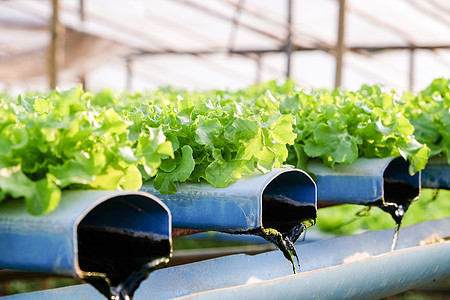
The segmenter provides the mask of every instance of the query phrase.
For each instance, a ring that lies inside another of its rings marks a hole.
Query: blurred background
[[[141,90],[170,85],[178,88],[195,89],[236,89],[263,81],[291,77],[304,87],[357,89],[363,84],[380,84],[390,89],[418,91],[426,87],[434,78],[450,76],[450,1],[444,0],[218,0],[0,0],[0,91],[21,92],[28,90],[44,90],[57,87],[66,88],[82,83],[89,90],[108,88],[119,90]]]

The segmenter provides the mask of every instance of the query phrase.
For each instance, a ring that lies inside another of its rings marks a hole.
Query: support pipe
[[[8,201],[1,204],[0,215],[0,268],[49,273],[80,278],[92,284],[102,293],[109,297],[110,287],[118,285],[134,272],[140,271],[146,264],[167,261],[171,254],[171,217],[167,207],[154,196],[142,192],[100,191],[85,190],[81,191],[65,191],[58,207],[50,213],[40,216],[31,216],[20,201]]]
[[[178,299],[289,299],[378,299],[394,295],[437,280],[442,280],[450,277],[450,242],[411,248],[366,259],[352,263],[346,264],[331,268],[327,268],[292,276],[288,276],[268,281],[244,285],[223,289],[212,290],[179,298]]]

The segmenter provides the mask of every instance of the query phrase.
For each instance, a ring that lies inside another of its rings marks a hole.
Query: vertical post
[[[79,0],[79,17],[81,22],[83,22],[85,19],[85,5],[84,0]],[[83,73],[79,75],[79,79],[81,84],[82,85],[84,90],[87,90],[86,81],[86,77],[84,71]]]
[[[59,0],[52,0],[53,12],[51,20],[50,29],[51,36],[49,56],[49,81],[50,89],[55,89],[57,84],[58,59],[58,49],[59,27]]]
[[[236,37],[239,24],[239,19],[242,8],[245,0],[239,0],[238,4],[237,4],[234,16],[232,22],[232,26],[228,42],[228,51],[231,55],[232,50],[233,50]]]
[[[345,25],[345,0],[339,0],[339,9],[338,32],[338,36],[336,48],[336,63],[335,84],[335,88],[341,87],[342,77],[343,56],[344,52],[344,39],[345,29],[344,31]]]
[[[257,65],[256,72],[255,80],[255,84],[259,84],[261,81],[261,74],[262,68],[261,55],[257,55],[255,59]]]
[[[128,91],[131,90],[132,86],[132,79],[133,75],[132,64],[132,58],[131,56],[127,56],[126,61],[126,88]]]
[[[286,58],[287,62],[286,69],[286,78],[292,77],[291,76],[291,66],[292,46],[292,0],[287,0],[288,7],[287,14],[287,27],[286,46],[286,50],[285,48],[286,54]]]
[[[84,0],[79,0],[79,12],[80,20],[83,21],[85,20],[85,13],[84,4]]]
[[[86,83],[86,78],[84,72],[83,74],[79,75],[79,79],[80,83],[85,91],[87,90]]]
[[[409,62],[409,90],[412,91],[414,90],[415,80],[414,81],[415,77],[415,49],[413,48],[410,49]]]
[[[48,56],[48,67],[49,85],[50,89],[55,89],[57,84],[58,78],[58,71],[59,67],[63,65],[64,61],[64,42],[65,28],[59,21],[59,0],[52,0],[52,6],[53,10],[50,25],[50,44]]]

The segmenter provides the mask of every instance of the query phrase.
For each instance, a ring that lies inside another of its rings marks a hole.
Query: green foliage
[[[205,180],[217,187],[225,187],[245,175],[252,174],[257,170],[265,173],[282,164],[287,156],[286,143],[293,143],[295,136],[292,132],[293,117],[281,115],[274,105],[274,111],[259,114],[232,100],[200,100],[167,94],[157,91],[154,95],[128,94],[117,95],[107,90],[94,94],[83,91],[79,87],[64,91],[55,91],[46,96],[20,97],[16,100],[5,98],[0,99],[0,201],[10,198],[24,198],[29,213],[42,214],[53,210],[59,203],[62,189],[120,189],[135,190],[140,188],[143,180],[154,178],[154,186],[163,193],[176,193],[176,182]]]
[[[68,188],[120,189],[139,189],[143,178],[137,168],[138,164],[149,165],[155,169],[159,166],[155,157],[155,153],[142,151],[135,156],[134,149],[137,143],[127,138],[129,123],[112,108],[96,106],[91,104],[92,97],[78,87],[65,91],[56,91],[45,97],[23,97],[19,96],[17,100],[5,99],[0,100],[0,201],[9,198],[24,198],[28,211],[32,214],[43,214],[52,210],[60,203],[61,189]],[[152,143],[156,147],[164,148],[165,141],[157,136],[143,132],[137,144],[144,139],[147,144]],[[172,152],[166,151],[156,151],[157,155],[166,155]]]
[[[224,187],[256,171],[265,173],[286,163],[305,170],[309,159],[321,159],[325,165],[332,167],[337,163],[350,164],[359,157],[380,158],[391,156],[402,156],[410,162],[410,173],[414,173],[424,168],[430,155],[445,155],[450,163],[449,155],[450,101],[449,80],[437,79],[426,89],[416,95],[406,94],[401,98],[393,92],[385,92],[378,86],[363,86],[357,91],[301,90],[291,79],[280,85],[274,81],[235,92],[223,91],[190,92],[168,88],[141,93],[115,93],[109,90],[94,93],[84,92],[78,87],[65,91],[54,91],[45,96],[29,95],[12,99],[2,95],[0,102],[0,201],[9,198],[23,198],[30,213],[41,214],[53,210],[59,203],[62,189],[118,189],[135,190],[140,188],[143,180],[153,179],[155,187],[164,194],[176,192],[178,182],[189,181],[194,182],[205,181],[216,187]]]
[[[335,91],[317,90],[308,92],[292,87],[292,82],[288,81],[284,85],[278,86],[273,83],[268,84],[271,88],[271,95],[280,100],[280,111],[284,114],[291,114],[295,119],[294,133],[296,133],[295,146],[291,147],[287,162],[305,170],[307,160],[311,158],[320,158],[325,165],[332,167],[337,163],[350,164],[355,161],[358,157],[377,158],[402,156],[410,162],[410,173],[412,174],[424,168],[428,160],[429,150],[426,145],[419,143],[413,135],[414,128],[403,114],[405,107],[394,92],[383,92],[379,86],[363,86],[356,91],[333,90]]]
[[[173,157],[163,158],[160,168],[154,182],[156,188],[163,193],[176,193],[176,182],[182,182],[186,180],[197,182],[204,180],[216,187],[224,187],[236,181],[245,175],[253,174],[257,170],[265,173],[282,164],[286,159],[288,152],[286,145],[293,144],[295,136],[292,129],[293,120],[291,116],[281,115],[275,107],[274,111],[256,112],[242,104],[230,99],[202,98],[193,98],[189,95],[164,95],[159,92],[144,98],[131,110],[124,108],[126,119],[134,123],[131,127],[131,136],[135,136],[149,127],[160,127],[164,135],[173,145]]]
[[[445,79],[441,78],[433,81],[427,88],[416,95],[408,94],[404,95],[405,107],[405,115],[411,122],[414,127],[414,134],[419,142],[428,145],[431,150],[431,156],[440,155],[444,155],[447,159],[448,164],[450,164],[450,155],[449,151],[450,147],[450,79]]]

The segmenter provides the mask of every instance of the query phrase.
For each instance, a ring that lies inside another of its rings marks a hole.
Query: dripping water
[[[384,194],[385,196],[384,201],[374,203],[374,205],[380,208],[384,211],[390,214],[396,224],[393,238],[391,246],[391,251],[394,251],[396,247],[401,226],[402,220],[405,214],[412,202],[418,198],[419,192],[419,188],[414,187],[413,185],[402,181],[398,181],[386,179],[384,181]]]
[[[391,251],[394,251],[396,247],[399,234],[400,228],[400,223],[398,223],[397,225],[396,223],[393,239],[391,246]]]
[[[295,260],[297,261],[297,265],[300,271],[300,263],[294,244],[298,240],[295,236],[299,236],[303,233],[306,228],[306,226],[302,224],[294,226],[289,233],[281,233],[277,230],[272,228],[261,228],[254,230],[251,234],[259,236],[263,238],[274,245],[282,252],[284,256],[291,264],[293,269],[293,273],[296,274],[296,269]]]
[[[264,195],[263,200],[262,227],[246,233],[259,236],[276,246],[283,254],[286,259],[291,263],[294,275],[296,272],[296,261],[300,271],[300,262],[295,247],[295,243],[306,229],[316,223],[317,211],[315,205],[303,205],[289,198],[282,195]]]
[[[111,300],[125,300],[132,299],[135,291],[139,286],[141,282],[147,278],[150,273],[163,264],[168,262],[171,254],[171,246],[169,237],[152,234],[137,233],[115,228],[85,225],[78,228],[78,252],[79,266],[83,273],[82,279],[94,286],[97,290]]]

